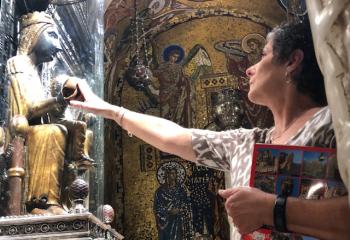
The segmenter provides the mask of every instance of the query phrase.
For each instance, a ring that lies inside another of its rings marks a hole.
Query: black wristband
[[[286,225],[286,207],[287,197],[282,195],[278,195],[275,202],[273,215],[274,217],[274,225],[275,229],[279,232],[288,232]]]

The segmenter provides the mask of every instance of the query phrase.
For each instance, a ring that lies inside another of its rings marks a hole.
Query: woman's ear
[[[304,52],[302,50],[298,49],[297,49],[293,51],[289,58],[287,66],[287,71],[290,73],[292,73],[296,71],[299,67],[304,58]]]

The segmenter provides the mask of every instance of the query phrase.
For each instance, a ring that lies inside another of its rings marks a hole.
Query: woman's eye
[[[260,59],[260,60],[264,58],[267,54],[266,53],[262,53]]]

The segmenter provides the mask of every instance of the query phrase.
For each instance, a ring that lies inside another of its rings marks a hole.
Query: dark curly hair
[[[318,104],[322,106],[327,105],[327,101],[326,96],[323,76],[319,68],[315,54],[310,26],[310,25],[306,17],[303,22],[291,23],[284,23],[276,27],[268,34],[267,39],[272,40],[274,60],[277,63],[284,63],[287,61],[294,50],[299,49],[304,52],[304,58],[301,63],[301,70],[293,73],[292,78],[293,83],[294,83],[299,91],[309,96]]]

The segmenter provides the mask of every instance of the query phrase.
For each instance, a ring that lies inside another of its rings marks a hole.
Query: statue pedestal
[[[99,239],[105,239],[120,240],[125,238],[108,225],[104,224],[92,214],[88,212],[89,213],[60,215],[28,215],[5,217],[0,217],[0,240],[5,239],[43,239],[41,240],[50,239],[67,239],[73,240],[82,239],[86,240]]]

